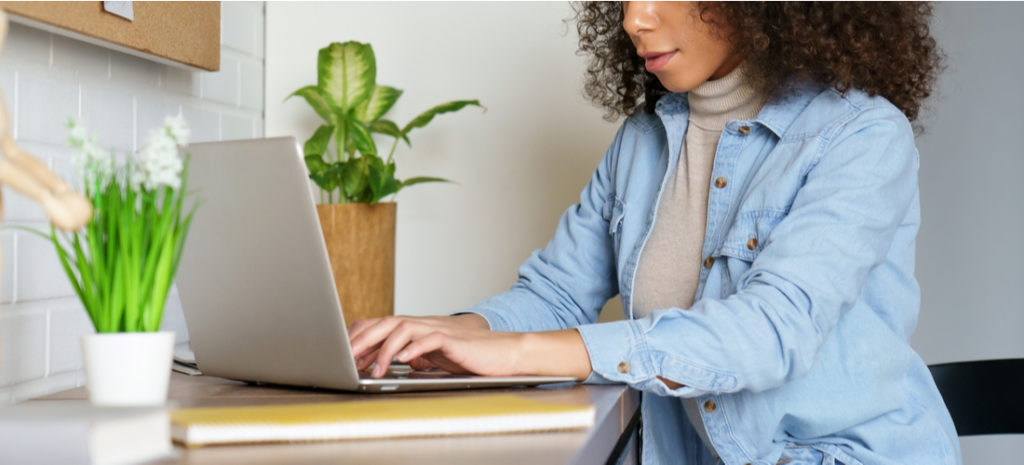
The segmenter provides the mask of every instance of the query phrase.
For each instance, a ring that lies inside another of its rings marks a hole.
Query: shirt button
[[[709,269],[713,266],[714,262],[715,261],[713,257],[707,257],[704,261],[703,263],[704,267]]]
[[[727,183],[727,181],[725,177],[719,177],[715,179],[714,183],[716,187],[721,189],[722,188],[726,187]]]
[[[745,125],[740,127],[739,126],[738,130],[741,135],[746,135],[750,133],[750,127]]]
[[[716,403],[712,400],[707,400],[703,405],[704,410],[708,413],[711,413],[715,411],[717,407]]]
[[[753,250],[757,248],[758,244],[758,242],[757,238],[750,238],[747,243],[746,245],[749,250]]]
[[[618,364],[617,369],[618,372],[624,374],[629,373],[630,369],[631,368],[629,363],[624,361]]]

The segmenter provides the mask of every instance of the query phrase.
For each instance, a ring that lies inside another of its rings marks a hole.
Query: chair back
[[[950,413],[959,436],[1002,434],[1024,434],[1024,359],[1001,359],[958,362],[930,365],[929,368]]]

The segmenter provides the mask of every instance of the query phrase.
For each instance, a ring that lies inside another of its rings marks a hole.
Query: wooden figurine
[[[10,133],[10,122],[3,94],[0,90],[0,185],[7,186],[40,204],[54,226],[63,230],[73,230],[83,227],[92,216],[92,206],[88,199],[76,192],[35,158],[17,145]],[[8,28],[7,15],[0,9],[0,51],[2,51]],[[0,219],[3,213],[2,197],[0,197]]]

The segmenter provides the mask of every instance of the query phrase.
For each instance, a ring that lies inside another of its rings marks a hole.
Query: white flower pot
[[[90,400],[94,405],[117,406],[153,406],[162,405],[166,402],[175,338],[173,332],[105,333],[85,335],[82,339],[82,349],[86,379]]]

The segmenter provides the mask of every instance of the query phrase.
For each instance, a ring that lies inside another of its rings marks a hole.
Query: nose
[[[652,30],[656,27],[658,20],[655,10],[655,6],[656,2],[632,1],[622,2],[623,14],[623,27],[629,36],[634,38],[643,32]]]

